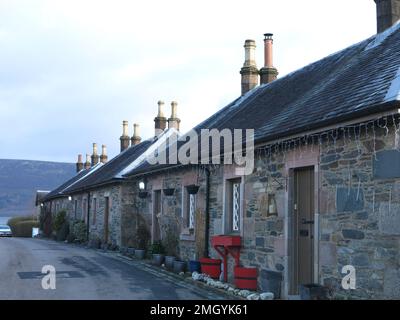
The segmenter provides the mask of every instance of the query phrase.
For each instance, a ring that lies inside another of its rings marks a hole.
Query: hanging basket
[[[199,190],[200,186],[196,185],[192,184],[194,185],[191,185],[187,186],[187,190],[189,194],[197,194]]]
[[[172,196],[174,193],[175,189],[173,188],[167,188],[163,189],[163,192],[165,196]]]
[[[148,194],[148,192],[146,191],[140,191],[139,194],[139,198],[143,199],[147,198]]]

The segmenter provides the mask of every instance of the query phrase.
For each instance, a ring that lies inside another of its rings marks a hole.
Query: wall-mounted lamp
[[[276,216],[277,214],[277,208],[276,203],[275,194],[269,194],[268,197],[268,216]]]
[[[145,184],[142,180],[140,183],[139,181],[139,190],[145,190]]]
[[[141,199],[145,199],[147,197],[148,193],[145,189],[146,187],[145,183],[142,181],[140,182],[139,183],[139,196]]]
[[[72,197],[70,195],[68,198],[69,201],[72,201]]]

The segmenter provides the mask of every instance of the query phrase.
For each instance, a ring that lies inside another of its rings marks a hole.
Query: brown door
[[[299,285],[313,283],[313,267],[314,263],[313,259],[314,225],[314,167],[308,167],[294,170],[294,196],[293,211],[294,215],[293,220],[293,243],[293,284],[292,288],[293,294],[298,294]]]
[[[153,242],[158,241],[161,239],[160,230],[159,218],[161,214],[162,209],[161,196],[161,192],[162,191],[158,190],[154,192],[154,198],[153,213],[152,236]]]
[[[104,220],[104,243],[108,243],[109,233],[109,197],[105,197],[105,203]]]

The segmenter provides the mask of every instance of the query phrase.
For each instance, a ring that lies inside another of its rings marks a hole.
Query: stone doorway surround
[[[292,238],[292,220],[291,218],[293,210],[293,196],[294,170],[297,168],[309,167],[314,166],[314,241],[314,270],[313,279],[314,283],[319,283],[319,214],[320,210],[319,197],[320,180],[319,169],[320,151],[318,146],[306,146],[287,153],[285,159],[285,175],[287,178],[287,184],[285,194],[285,217],[284,221],[285,247],[285,266],[283,278],[283,298],[289,299],[291,295],[289,295],[292,276],[291,258],[290,249]]]

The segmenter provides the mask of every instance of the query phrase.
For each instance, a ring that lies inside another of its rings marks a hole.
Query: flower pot
[[[140,191],[139,194],[139,198],[143,199],[147,198],[148,194],[148,192],[146,191]]]
[[[136,249],[135,252],[135,257],[139,259],[144,259],[145,255],[145,250],[140,249]]]
[[[173,264],[173,271],[176,273],[185,272],[186,268],[186,262],[177,260],[175,260]]]
[[[127,249],[126,253],[130,255],[135,255],[135,249],[133,248],[129,248],[131,247],[127,248]]]
[[[164,255],[160,254],[153,254],[152,257],[153,259],[152,260],[154,265],[161,266],[163,263],[165,258]]]
[[[175,189],[173,188],[167,188],[163,189],[163,192],[165,196],[172,196],[174,193]]]
[[[327,300],[328,298],[328,292],[327,288],[319,284],[307,284],[303,285],[299,285],[299,291],[301,300]]]
[[[235,285],[238,289],[257,290],[258,269],[256,268],[235,267],[234,270],[234,279]]]
[[[195,185],[190,185],[185,188],[187,188],[187,192],[190,194],[197,194],[200,187],[201,186]]]
[[[174,261],[177,259],[173,256],[166,256],[165,259],[165,265],[167,269],[172,270],[173,270],[174,265]]]
[[[214,279],[219,279],[221,272],[221,259],[220,259],[201,258],[203,259],[200,259],[201,267],[201,272],[208,275],[209,276]]]
[[[190,262],[189,260],[189,270],[191,273],[196,272],[200,273],[201,271],[201,265],[200,261],[191,260]]]

